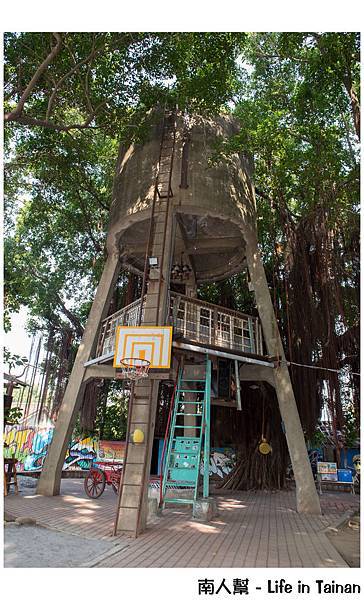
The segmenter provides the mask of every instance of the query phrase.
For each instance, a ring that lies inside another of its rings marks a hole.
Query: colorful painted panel
[[[19,462],[17,467],[19,472],[25,472],[39,471],[42,467],[53,435],[54,423],[47,418],[37,425],[33,420],[28,419],[17,425],[6,426],[4,436],[4,457],[11,457],[15,455]],[[63,470],[88,470],[93,460],[106,460],[122,462],[125,452],[125,442],[119,441],[101,441],[94,437],[87,436],[74,439],[70,442],[64,463]]]
[[[100,460],[108,460],[112,461],[123,462],[125,454],[126,441],[110,441],[100,440],[99,443],[97,458]]]
[[[236,453],[234,449],[229,447],[223,448],[212,448],[210,453],[209,476],[222,479],[231,471],[235,464],[236,458]],[[200,469],[200,473],[203,474],[203,462],[201,461]]]

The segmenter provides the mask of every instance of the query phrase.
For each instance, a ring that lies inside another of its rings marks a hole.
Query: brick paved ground
[[[344,492],[332,493],[325,492],[321,498],[323,513],[320,517],[300,515],[295,512],[295,492],[250,492],[218,493],[219,516],[207,525],[191,520],[191,510],[185,507],[167,508],[136,541],[122,536],[118,539],[126,547],[115,555],[100,562],[98,567],[343,567],[347,566],[325,534],[323,529],[333,524],[347,511],[359,506],[359,497]],[[88,538],[106,539],[110,537],[116,509],[116,496],[107,488],[102,497],[97,500],[88,499],[84,494],[82,480],[63,480],[62,485],[62,495],[55,497],[36,496],[33,491],[26,491],[18,496],[11,494],[5,499],[5,509],[14,516],[32,516],[42,525]]]

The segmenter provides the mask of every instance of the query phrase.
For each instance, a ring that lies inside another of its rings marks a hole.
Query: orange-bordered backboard
[[[160,327],[156,326],[117,326],[114,361],[113,366],[117,368],[124,358],[138,358],[148,360],[152,369],[166,369],[170,368],[172,340],[172,326],[164,326]]]

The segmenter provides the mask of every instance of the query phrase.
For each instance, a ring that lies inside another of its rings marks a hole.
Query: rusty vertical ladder
[[[164,264],[166,237],[170,207],[170,198],[174,197],[171,185],[176,137],[176,116],[177,108],[170,110],[165,109],[163,117],[161,142],[155,180],[153,199],[148,239],[145,258],[141,297],[143,298],[146,291],[149,264],[157,223],[162,225],[163,236],[162,249],[160,256],[158,289],[157,316],[159,313],[162,281]],[[142,313],[142,306],[139,313],[138,325],[141,325]],[[161,324],[156,321],[156,325]]]
[[[171,111],[164,110],[161,140],[155,179],[153,200],[152,204],[148,238],[145,257],[143,278],[141,292],[141,300],[137,322],[137,325],[141,325],[143,310],[143,300],[146,292],[149,269],[149,259],[153,250],[157,229],[162,238],[161,248],[156,254],[159,261],[158,267],[159,271],[158,277],[154,278],[153,283],[156,283],[156,289],[157,301],[155,313],[155,324],[159,325],[159,314],[163,277],[163,271],[167,229],[170,206],[169,200],[173,195],[171,184],[176,134],[176,109]],[[129,442],[131,427],[131,417],[133,410],[136,383],[132,382],[129,401],[126,440],[127,440],[123,465],[127,464],[129,452]],[[124,476],[120,484],[117,512],[114,527],[114,534],[116,536],[124,484]],[[149,415],[146,423],[151,423],[152,416],[151,412],[154,382],[151,381],[149,391]],[[139,501],[137,531],[139,526],[143,496],[140,494]],[[145,464],[142,481],[146,478]]]

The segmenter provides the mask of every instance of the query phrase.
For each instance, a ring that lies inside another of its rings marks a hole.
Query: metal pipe
[[[240,356],[224,352],[202,347],[196,345],[183,343],[175,341],[173,341],[173,347],[184,350],[187,350],[198,353],[212,355],[239,361],[240,362],[245,362],[251,364],[256,364],[261,366],[265,366],[270,368],[274,368],[274,364],[270,362],[262,360],[254,359],[247,357]]]
[[[241,399],[241,392],[240,379],[239,370],[238,359],[234,361],[235,370],[236,390],[237,410],[242,410]]]

